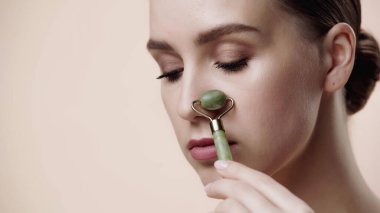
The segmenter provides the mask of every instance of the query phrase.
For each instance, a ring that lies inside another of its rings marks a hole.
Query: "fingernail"
[[[226,169],[228,166],[228,162],[223,160],[219,160],[215,162],[214,165],[215,168],[221,170]]]

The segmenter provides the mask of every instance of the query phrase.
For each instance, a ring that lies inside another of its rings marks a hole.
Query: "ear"
[[[351,74],[354,64],[355,60],[356,38],[355,34],[351,26],[345,23],[339,23],[329,30],[329,31],[325,37],[323,43],[326,50],[326,54],[327,60],[325,60],[327,64],[328,70],[326,74],[323,89],[327,92],[334,92],[344,87],[348,80]]]

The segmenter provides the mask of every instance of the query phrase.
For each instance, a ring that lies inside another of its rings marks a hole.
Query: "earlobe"
[[[324,91],[329,92],[334,92],[344,87],[348,80],[352,71],[355,60],[356,38],[355,34],[352,28],[348,24],[344,23],[340,23],[333,26],[327,34],[324,41],[325,48],[329,51],[326,53],[329,60],[329,68],[326,74],[324,84]]]

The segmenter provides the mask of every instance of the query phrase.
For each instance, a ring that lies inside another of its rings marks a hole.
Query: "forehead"
[[[273,3],[273,0],[150,0],[150,30],[151,38],[162,40],[166,40],[173,37],[180,38],[184,36],[187,37],[194,37],[197,33],[211,28],[220,25],[228,23],[237,23],[249,25],[259,28],[262,32],[269,31],[271,26],[276,22],[276,14],[278,10]]]

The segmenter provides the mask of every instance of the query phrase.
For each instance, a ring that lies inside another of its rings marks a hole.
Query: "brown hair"
[[[379,46],[375,38],[368,33],[361,29],[361,5],[360,0],[278,0],[279,4],[287,11],[299,17],[306,30],[306,36],[313,39],[320,38],[324,36],[332,27],[338,23],[344,22],[350,25],[356,33],[357,37],[356,57],[354,67],[351,75],[345,87],[345,93],[346,107],[348,114],[353,114],[362,109],[365,105],[376,84],[380,77],[380,55]]]

